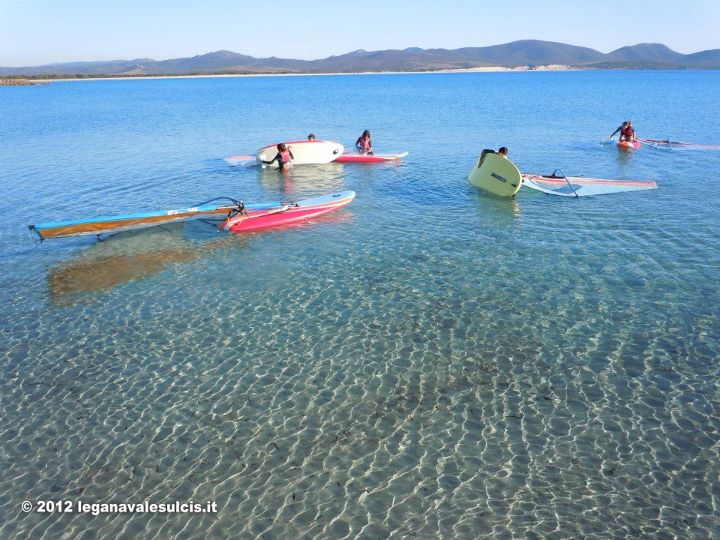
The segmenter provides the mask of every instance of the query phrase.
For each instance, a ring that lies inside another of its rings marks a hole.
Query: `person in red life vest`
[[[620,132],[620,137],[619,141],[622,142],[627,141],[631,142],[635,142],[636,140],[634,129],[630,121],[626,121],[612,133],[610,137],[611,139],[616,133]]]
[[[365,130],[355,143],[356,148],[360,154],[373,155],[373,151],[370,133],[369,130]]]
[[[294,157],[290,149],[284,144],[280,142],[277,146],[278,153],[276,155],[272,160],[268,161],[262,160],[262,163],[270,165],[276,161],[278,162],[279,169],[282,170]]]

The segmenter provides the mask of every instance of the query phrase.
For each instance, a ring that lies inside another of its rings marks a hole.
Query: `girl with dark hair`
[[[287,165],[291,162],[294,157],[292,153],[288,147],[287,148],[285,144],[281,143],[277,145],[278,152],[272,160],[268,161],[263,160],[262,163],[269,165],[277,161],[279,169],[281,170]]]
[[[358,151],[362,154],[373,155],[373,151],[370,133],[369,130],[366,129],[358,139],[355,144]]]

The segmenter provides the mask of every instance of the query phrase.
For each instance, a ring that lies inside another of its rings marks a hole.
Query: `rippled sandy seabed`
[[[52,150],[46,161],[33,162],[31,137],[0,159],[19,181],[6,186],[7,197],[23,210],[34,199],[42,216],[69,217],[102,208],[139,209],[242,190],[252,200],[354,189],[358,200],[341,212],[298,228],[241,237],[225,235],[202,223],[119,236],[105,241],[71,240],[31,245],[21,228],[34,217],[15,209],[2,229],[1,311],[0,538],[61,538],[711,538],[720,536],[720,329],[718,193],[694,181],[719,163],[717,154],[644,152],[628,157],[595,143],[559,142],[554,157],[577,172],[658,179],[659,191],[574,201],[521,192],[513,202],[488,198],[467,187],[464,179],[475,156],[439,167],[453,140],[425,155],[402,122],[380,117],[393,102],[384,91],[407,92],[421,112],[409,119],[428,133],[445,122],[464,137],[462,113],[436,113],[447,79],[417,78],[417,85],[438,84],[435,98],[431,87],[414,94],[405,77],[362,77],[378,96],[378,117],[323,126],[350,140],[357,123],[383,127],[389,151],[411,150],[403,165],[374,167],[328,166],[280,178],[275,172],[232,167],[211,157],[238,153],[236,142],[223,147],[211,126],[196,134],[197,118],[177,120],[188,155],[156,165],[157,156],[169,151],[163,138],[134,164],[98,151],[79,163],[54,162],[51,155],[70,152],[75,131],[54,123],[57,134],[41,141]],[[331,85],[340,106],[354,96],[342,77],[309,80],[134,81],[47,85],[41,92],[88,91],[91,105],[113,109],[124,102],[178,85],[192,106],[211,114],[223,93],[250,85]],[[106,502],[217,501],[218,514],[23,514],[23,500]],[[523,168],[538,170],[549,161],[547,150],[534,150],[538,134],[520,130],[512,150]],[[461,81],[495,76],[497,96],[529,93],[520,74],[477,74]],[[529,74],[563,78],[564,84],[594,88],[618,74]],[[665,87],[718,84],[689,74],[670,74]],[[710,103],[704,135],[711,141],[719,112]],[[566,99],[549,88],[537,99],[560,106]],[[46,194],[39,198],[27,183],[46,177]],[[660,73],[628,81],[647,90]],[[96,96],[111,90],[119,93],[113,105]],[[273,137],[258,130],[258,141]]]

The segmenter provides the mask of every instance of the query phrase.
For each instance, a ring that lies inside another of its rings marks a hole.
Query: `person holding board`
[[[279,170],[281,170],[292,161],[294,157],[289,147],[282,143],[281,143],[276,146],[278,151],[276,155],[272,160],[268,161],[262,160],[262,164],[270,165],[277,161]]]
[[[468,180],[470,184],[494,195],[504,197],[511,197],[515,195],[522,185],[522,176],[519,170],[508,158],[508,147],[502,146],[496,151],[492,149],[484,149],[468,175]]]
[[[634,129],[630,120],[623,122],[621,126],[620,126],[609,136],[610,140],[616,133],[620,132],[620,137],[619,142],[624,142],[626,141],[631,142],[635,142],[636,138]]]
[[[479,165],[483,165],[482,164],[487,154],[496,154],[502,158],[507,159],[508,152],[508,148],[502,145],[497,152],[491,149],[484,149],[481,154]]]

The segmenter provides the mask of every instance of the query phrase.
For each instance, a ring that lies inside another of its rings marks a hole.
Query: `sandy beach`
[[[484,73],[507,72],[520,72],[571,71],[576,71],[580,69],[572,66],[557,64],[552,65],[507,67],[501,66],[488,66],[458,69],[447,69],[416,71],[377,71],[355,72],[319,73],[233,73],[211,74],[165,75],[121,75],[98,77],[76,77],[33,79],[29,82],[45,83],[52,82],[114,80],[135,80],[158,79],[225,78],[248,77],[283,77],[316,76],[368,75],[380,75],[384,74],[391,75],[426,74],[441,73]]]

